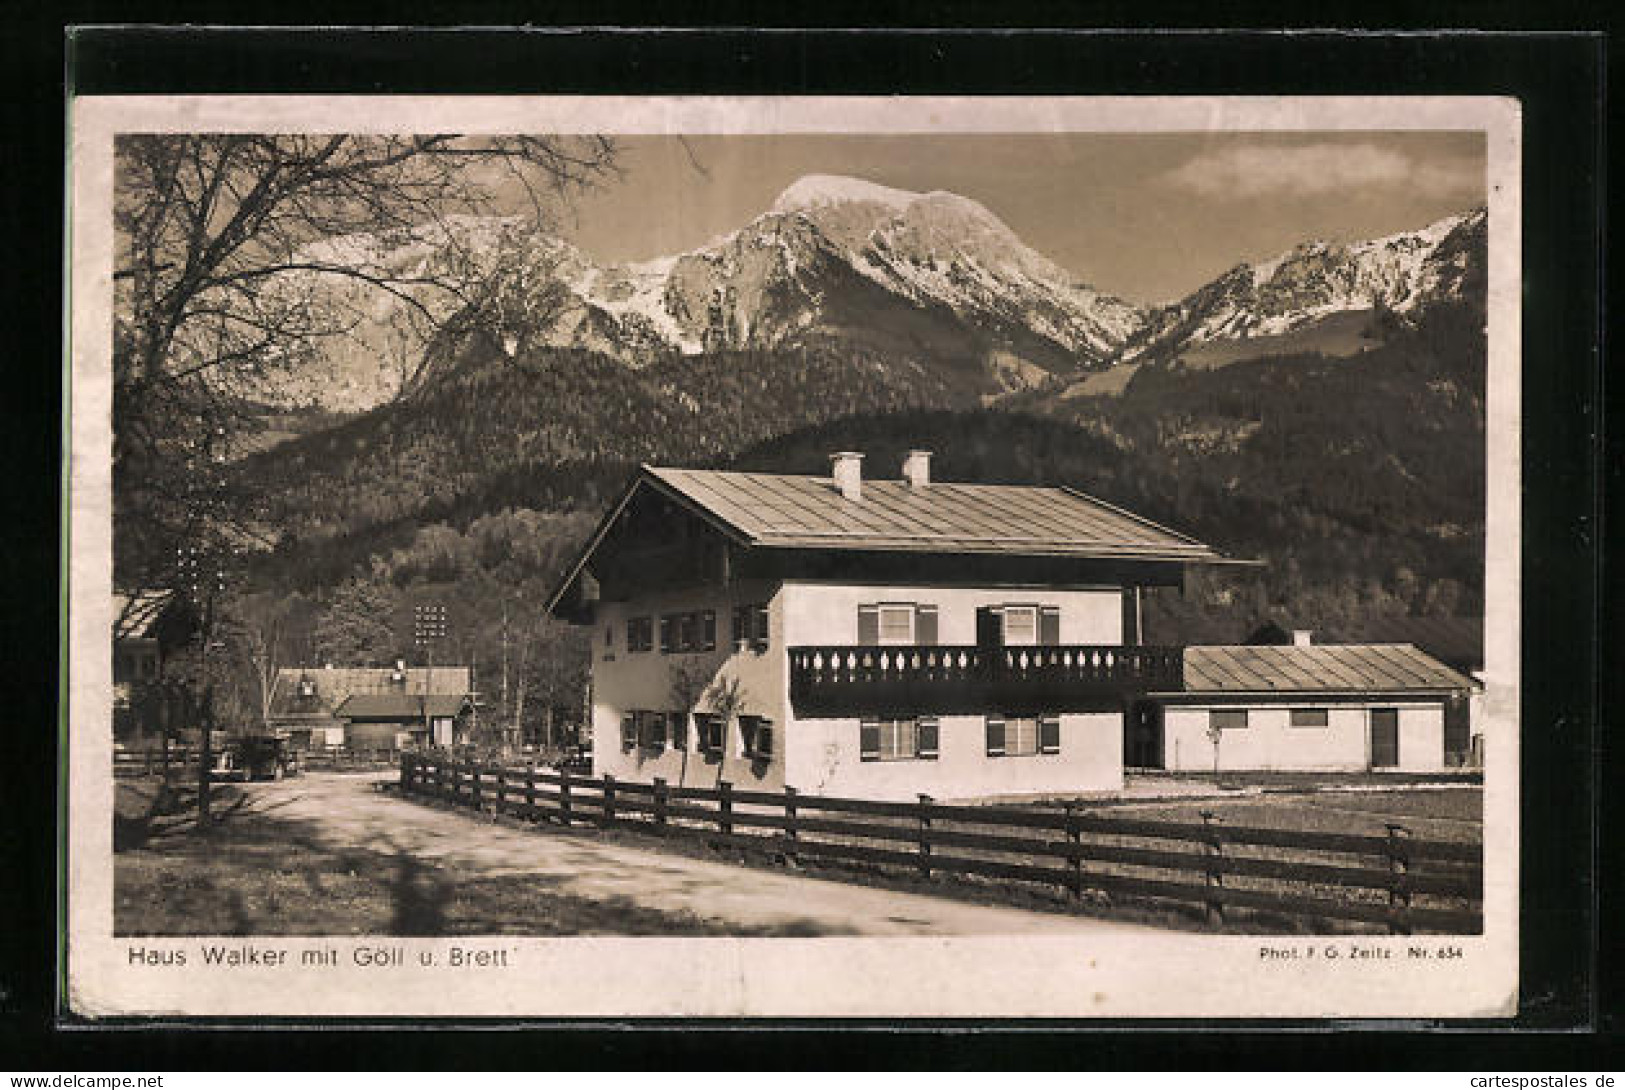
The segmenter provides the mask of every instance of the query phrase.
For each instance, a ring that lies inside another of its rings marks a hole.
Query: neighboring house
[[[468,666],[410,667],[399,664],[393,667],[340,668],[331,666],[281,668],[275,679],[267,728],[288,737],[299,748],[396,749],[429,741],[440,746],[461,743],[472,704],[471,674]]]
[[[1472,691],[1477,683],[1409,644],[1313,644],[1301,633],[1299,642],[1285,646],[1193,646],[1185,649],[1183,686],[1156,694],[1141,708],[1130,737],[1129,758],[1131,765],[1183,771],[1206,771],[1219,770],[1386,771],[1430,772],[1464,764],[1469,741],[1447,730],[1446,708]]]
[[[835,454],[830,477],[642,467],[549,600],[550,612],[593,628],[593,774],[694,785],[728,781],[740,787],[891,799],[975,797],[1114,790],[1123,784],[1125,722],[1142,694],[1181,686],[1179,649],[1140,646],[1140,592],[1143,587],[1179,585],[1188,565],[1230,563],[1199,541],[1068,488],[932,482],[927,452],[911,452],[899,480],[864,480],[860,453]]]
[[[113,684],[115,737],[123,741],[157,734],[167,706],[176,702],[162,687],[167,664],[187,647],[197,630],[197,615],[185,597],[167,589],[115,593],[113,605]],[[172,730],[189,724],[172,723]]]

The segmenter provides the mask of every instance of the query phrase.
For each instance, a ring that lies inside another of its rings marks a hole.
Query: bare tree
[[[115,444],[115,550],[126,583],[159,583],[176,546],[205,522],[210,532],[240,539],[242,526],[227,530],[219,517],[200,520],[187,486],[206,436],[215,447],[240,433],[248,397],[265,374],[309,360],[324,342],[354,327],[355,314],[334,313],[326,287],[340,281],[387,294],[428,331],[482,312],[510,325],[539,317],[519,301],[545,298],[511,268],[495,279],[474,248],[463,246],[467,224],[456,217],[490,211],[498,187],[519,185],[531,198],[531,227],[542,223],[544,203],[612,175],[616,150],[608,138],[207,134],[144,134],[120,137],[116,147]],[[432,238],[448,257],[438,263],[390,261],[377,241]],[[496,336],[521,344],[524,336],[499,329]]]

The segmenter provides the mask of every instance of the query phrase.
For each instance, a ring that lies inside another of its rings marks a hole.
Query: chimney
[[[922,489],[930,484],[930,468],[931,452],[923,450],[910,450],[905,457],[902,469],[903,476],[911,489]]]
[[[1292,646],[1305,647],[1312,645],[1312,630],[1302,629],[1294,629],[1292,632]]]
[[[863,454],[859,452],[840,452],[831,455],[833,483],[846,500],[860,500],[862,496],[862,464]]]

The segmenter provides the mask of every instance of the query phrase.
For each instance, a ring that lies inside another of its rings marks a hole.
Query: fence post
[[[784,789],[785,827],[784,832],[786,843],[784,854],[786,865],[793,868],[799,866],[797,844],[798,836],[797,827],[797,789],[787,785]]]
[[[733,831],[732,816],[732,784],[726,780],[718,782],[719,800],[718,818],[719,832],[725,836],[731,835]]]
[[[922,878],[929,881],[931,874],[931,845],[926,838],[931,828],[931,819],[929,815],[929,808],[933,801],[932,796],[920,792],[918,796],[919,810],[918,820],[919,832],[918,850],[919,858],[919,869]]]
[[[483,796],[482,789],[483,767],[476,759],[471,765],[471,799],[472,807],[477,810],[482,809]]]
[[[655,832],[659,835],[664,835],[666,831],[667,819],[666,809],[668,798],[668,786],[665,777],[655,777],[653,781],[653,822],[655,826]]]
[[[501,817],[506,800],[506,765],[498,763],[496,774],[496,785],[494,804],[494,812],[496,817]]]
[[[615,820],[615,779],[611,774],[605,773],[603,777],[602,795],[603,801],[603,820],[606,825],[613,825]]]
[[[571,772],[566,768],[561,766],[559,770],[561,779],[560,785],[560,819],[563,825],[568,828],[572,822],[571,787]]]
[[[411,770],[412,758],[410,754],[403,754],[401,759],[400,780],[400,789],[403,796],[411,793]]]
[[[1211,811],[1202,811],[1201,815],[1206,832],[1204,843],[1209,865],[1205,871],[1205,885],[1210,890],[1223,890],[1223,873],[1220,867],[1223,857],[1222,832],[1219,828],[1217,815]],[[1215,897],[1206,901],[1206,919],[1209,924],[1222,926],[1224,922],[1224,907],[1222,901]]]
[[[1386,823],[1388,835],[1386,851],[1390,875],[1389,896],[1390,917],[1389,926],[1391,934],[1406,935],[1411,933],[1409,918],[1412,896],[1409,881],[1410,859],[1408,842],[1411,836],[1410,830],[1402,824]]]
[[[527,765],[525,780],[526,818],[535,822],[538,818],[536,795],[536,770],[535,763],[532,759]]]
[[[1068,843],[1071,849],[1067,859],[1067,866],[1069,873],[1069,893],[1073,900],[1081,900],[1083,887],[1082,880],[1081,827],[1077,819],[1075,803],[1068,802],[1064,804],[1065,816],[1065,831]]]

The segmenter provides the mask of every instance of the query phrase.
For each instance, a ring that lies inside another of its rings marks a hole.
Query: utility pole
[[[422,689],[421,706],[426,738],[430,744],[434,743],[433,730],[428,711],[428,700],[433,668],[435,644],[447,635],[446,607],[437,603],[418,604],[414,609],[414,641],[418,648],[424,652],[427,662]]]

